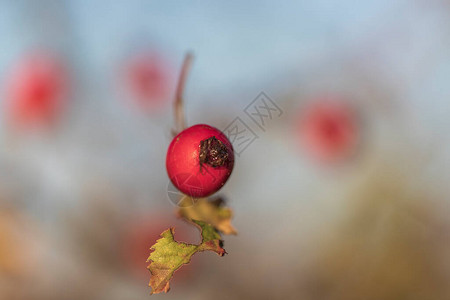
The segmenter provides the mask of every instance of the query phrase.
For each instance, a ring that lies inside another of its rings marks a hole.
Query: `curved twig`
[[[177,85],[174,103],[175,123],[175,128],[173,134],[174,136],[186,128],[185,116],[184,111],[183,95],[185,87],[187,77],[190,67],[192,63],[193,57],[192,53],[187,53],[185,56]]]

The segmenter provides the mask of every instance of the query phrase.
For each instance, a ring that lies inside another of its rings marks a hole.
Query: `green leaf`
[[[190,244],[174,241],[174,228],[168,229],[161,234],[161,238],[149,249],[152,251],[147,261],[150,263],[147,267],[151,273],[151,277],[149,285],[152,289],[151,294],[170,291],[169,283],[175,271],[179,269],[183,265],[189,263],[191,258],[195,253],[203,251],[215,251],[219,256],[223,256],[226,252],[222,247],[222,243],[220,235],[214,227],[204,222],[200,221],[192,220],[193,224],[199,228],[202,236],[202,242],[198,245]]]

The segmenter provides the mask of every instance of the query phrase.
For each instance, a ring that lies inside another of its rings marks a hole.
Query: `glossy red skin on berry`
[[[198,124],[184,130],[175,137],[169,146],[166,159],[166,166],[169,177],[176,188],[185,194],[195,198],[200,197],[206,197],[218,191],[226,182],[231,174],[234,164],[234,153],[232,145],[226,136],[219,130],[206,124]],[[224,145],[228,153],[228,157],[226,161],[223,165],[214,167],[206,163],[200,163],[200,148],[201,142],[209,139],[214,137]]]
[[[311,156],[316,160],[323,163],[336,163],[350,158],[355,152],[359,141],[360,129],[358,119],[355,110],[348,103],[337,98],[323,97],[309,104],[304,110],[299,122],[299,129],[303,146]]]
[[[9,121],[14,127],[22,129],[48,126],[54,123],[61,114],[64,104],[64,97],[66,92],[67,84],[66,75],[60,62],[51,56],[43,55],[35,55],[27,57],[14,67],[9,76],[8,80],[7,93],[8,105],[7,109]]]

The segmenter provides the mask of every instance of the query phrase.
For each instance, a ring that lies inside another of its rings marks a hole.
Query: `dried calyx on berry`
[[[200,168],[203,164],[207,164],[214,168],[222,166],[228,163],[229,159],[228,149],[223,143],[214,136],[207,139],[201,141],[199,147],[200,147],[199,156]]]

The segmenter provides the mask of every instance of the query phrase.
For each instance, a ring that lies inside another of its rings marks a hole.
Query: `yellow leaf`
[[[195,201],[194,205],[182,205],[188,202],[192,203],[189,197],[184,197],[181,201],[178,210],[178,215],[183,218],[188,219],[199,220],[204,222],[210,224],[218,230],[224,234],[229,235],[231,234],[236,235],[237,233],[236,229],[231,225],[231,219],[233,215],[232,210],[229,208],[224,206],[224,201],[221,197],[211,201],[206,198],[201,198]]]

